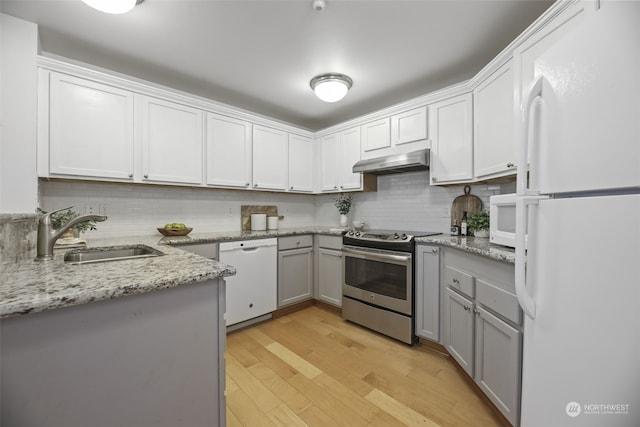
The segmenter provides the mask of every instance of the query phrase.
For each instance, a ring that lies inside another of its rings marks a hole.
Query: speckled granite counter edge
[[[489,258],[499,261],[509,263],[515,263],[515,251],[510,248],[491,244],[488,238],[481,238],[452,236],[444,234],[440,235],[416,238],[416,243],[426,243],[437,244],[450,247]]]

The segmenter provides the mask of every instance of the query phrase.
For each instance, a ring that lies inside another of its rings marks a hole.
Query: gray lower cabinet
[[[319,300],[336,306],[341,307],[342,303],[343,268],[342,263],[342,237],[333,236],[317,235],[317,274],[315,298]]]
[[[307,300],[313,298],[313,235],[304,235],[279,238],[278,267],[278,307],[281,307]]]
[[[469,375],[512,425],[518,425],[519,418],[521,386],[522,346],[522,314],[515,295],[514,274],[513,265],[462,252],[454,249],[446,248],[443,255],[444,276],[443,281],[444,295],[443,324],[443,344],[448,352]]]
[[[417,336],[438,342],[440,338],[440,252],[439,246],[427,245],[421,245],[416,246],[416,253],[414,261],[415,265],[415,332]]]

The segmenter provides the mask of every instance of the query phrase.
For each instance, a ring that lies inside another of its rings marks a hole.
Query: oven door
[[[400,252],[345,246],[343,248],[343,268],[344,274],[343,295],[370,304],[411,316],[413,304],[412,287],[412,253]]]

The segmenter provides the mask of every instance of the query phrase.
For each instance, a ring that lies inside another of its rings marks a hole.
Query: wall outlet
[[[107,204],[89,203],[85,205],[85,214],[106,215],[107,215]]]

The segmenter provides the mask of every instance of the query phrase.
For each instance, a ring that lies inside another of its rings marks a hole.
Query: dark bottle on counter
[[[466,236],[468,235],[467,224],[467,211],[464,211],[463,213],[463,217],[462,217],[460,229],[461,233],[462,236]]]

